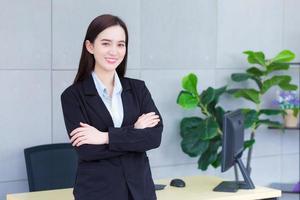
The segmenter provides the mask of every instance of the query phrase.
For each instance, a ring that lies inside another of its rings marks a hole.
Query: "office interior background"
[[[96,16],[107,13],[119,16],[127,23],[129,31],[129,52],[127,76],[145,81],[164,120],[164,129],[162,143],[159,148],[148,152],[152,173],[154,179],[195,175],[214,175],[234,179],[233,170],[222,174],[219,169],[210,168],[206,171],[197,170],[197,158],[192,158],[183,153],[180,146],[179,123],[184,116],[200,115],[200,110],[184,110],[175,102],[181,89],[181,78],[191,72],[198,76],[198,88],[200,92],[210,86],[217,87],[232,83],[229,76],[233,73],[242,72],[249,67],[245,56],[242,52],[246,50],[263,51],[267,57],[273,57],[283,49],[292,50],[296,55],[294,62],[300,62],[300,0],[294,0],[164,0],[88,0],[0,0],[0,89],[1,93],[0,104],[0,126],[1,134],[0,157],[0,199],[5,199],[6,193],[28,192],[27,177],[23,149],[29,147],[43,144],[69,142],[64,124],[59,96],[65,88],[71,84],[77,71],[83,40],[89,23]],[[279,130],[271,130],[262,126],[257,133],[252,163],[252,178],[255,184],[266,186],[274,182],[299,182],[299,130],[287,130],[284,134]],[[221,104],[228,109],[253,106],[248,102],[228,97],[221,99]],[[299,85],[300,65],[292,65],[287,73],[292,76],[293,83]],[[275,98],[276,90],[271,90],[264,99],[264,104],[267,108]]]

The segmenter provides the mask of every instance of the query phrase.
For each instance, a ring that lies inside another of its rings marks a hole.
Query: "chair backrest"
[[[29,185],[29,191],[36,191],[56,189],[69,188],[74,186],[76,174],[78,160],[77,155],[75,151],[70,143],[62,143],[58,144],[50,144],[37,146],[24,149],[28,181]]]

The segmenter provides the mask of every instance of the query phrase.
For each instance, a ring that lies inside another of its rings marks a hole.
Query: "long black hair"
[[[85,38],[83,42],[82,51],[80,60],[77,74],[75,78],[74,83],[80,82],[88,77],[94,69],[95,65],[95,62],[94,55],[90,54],[87,50],[85,44],[86,40],[88,40],[92,43],[94,43],[95,39],[96,39],[97,35],[107,28],[111,27],[112,26],[118,25],[122,27],[125,33],[126,39],[125,37],[126,51],[124,58],[117,68],[116,71],[117,72],[119,77],[124,77],[126,70],[127,61],[128,47],[128,31],[125,23],[118,17],[113,15],[107,14],[104,15],[101,15],[97,17],[90,23],[88,28],[86,34]]]

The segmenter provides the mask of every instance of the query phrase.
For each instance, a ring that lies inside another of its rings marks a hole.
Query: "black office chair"
[[[27,148],[24,151],[26,164],[27,174],[29,186],[29,191],[36,191],[56,189],[69,188],[74,186],[76,174],[77,166],[77,155],[75,151],[70,143],[62,143],[58,144],[51,144],[43,145]]]

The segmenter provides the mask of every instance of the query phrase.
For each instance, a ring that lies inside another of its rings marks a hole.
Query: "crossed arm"
[[[78,94],[71,90],[65,91],[61,96],[61,100],[65,123],[71,142],[78,154],[79,159],[88,161],[105,159],[126,154],[129,152],[144,152],[151,149],[156,148],[160,145],[163,126],[161,117],[154,103],[148,90],[144,84],[141,90],[142,103],[142,112],[145,113],[140,116],[134,124],[130,126],[117,128],[113,127],[109,127],[108,132],[101,132],[94,127],[88,124],[88,116],[80,107]]]
[[[79,127],[75,129],[70,133],[72,145],[78,147],[84,144],[100,144],[98,145],[105,144],[109,144],[109,136],[108,132],[102,132],[97,129],[94,127],[82,122],[80,122],[80,127]],[[135,123],[134,126],[135,129],[140,129],[151,128],[157,125],[160,120],[158,115],[154,113],[156,112],[152,112],[145,114],[141,115]]]

